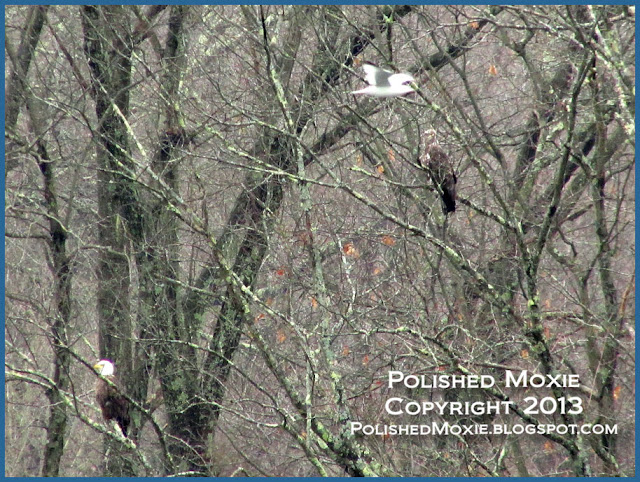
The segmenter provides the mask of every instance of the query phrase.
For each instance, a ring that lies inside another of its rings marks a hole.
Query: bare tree
[[[6,346],[7,453],[41,453],[42,475],[183,475],[462,476],[628,475],[634,471],[633,269],[627,260],[634,256],[634,9],[623,6],[294,6],[111,6],[7,8],[7,191],[6,214],[7,303]],[[91,390],[97,357],[114,360],[133,414],[129,439],[101,421]],[[355,97],[348,93],[364,84],[360,67],[365,61],[413,75],[417,92],[391,99]],[[426,376],[491,376],[497,383],[486,388],[388,387],[390,371]],[[535,427],[536,432],[408,435],[386,432],[366,434],[351,429],[358,424],[374,427],[407,426]],[[442,212],[442,186],[424,168],[432,131],[456,181],[455,211]],[[498,413],[397,412],[428,401],[465,406],[502,402],[512,408]],[[580,385],[548,383],[524,390],[504,382],[505,371],[534,374],[546,382],[574,375]],[[6,475],[33,475],[39,472],[16,456]],[[539,430],[551,426],[616,428],[602,433]],[[545,408],[532,412],[528,396]],[[48,423],[36,411],[50,408]]]

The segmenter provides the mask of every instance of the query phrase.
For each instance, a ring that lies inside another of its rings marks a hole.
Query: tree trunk
[[[6,88],[5,121],[5,132],[11,133],[15,129],[20,110],[26,101],[29,68],[33,59],[43,25],[46,19],[49,6],[43,5],[30,7],[22,34],[20,44],[16,53],[8,41],[6,49],[13,66]],[[18,160],[9,154],[5,162],[5,178],[9,171],[16,167]],[[7,147],[6,152],[11,153],[11,142]]]
[[[99,344],[100,357],[114,360],[125,390],[132,385],[132,325],[130,307],[130,263],[128,254],[130,239],[142,237],[143,216],[136,186],[125,176],[131,165],[129,154],[129,136],[125,121],[129,112],[129,91],[131,87],[131,33],[125,7],[109,6],[102,7],[86,6],[82,9],[85,51],[92,76],[92,89],[96,105],[97,135],[99,242],[105,248],[99,251],[98,272],[99,286],[98,290]],[[106,437],[106,476],[135,476],[131,462],[122,451]]]

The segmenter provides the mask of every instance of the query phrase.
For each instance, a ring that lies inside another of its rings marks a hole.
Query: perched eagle
[[[433,129],[428,129],[425,134],[426,142],[425,155],[420,161],[421,166],[429,173],[430,177],[442,199],[443,205],[443,212],[445,215],[451,212],[455,212],[456,196],[456,187],[457,179],[453,167],[450,162],[449,157],[446,153],[440,146],[436,138],[436,131]]]
[[[119,392],[118,388],[111,386],[102,379],[97,379],[96,400],[101,408],[102,414],[105,420],[115,420],[118,424],[124,436],[127,437],[127,432],[130,422],[129,407],[129,403],[123,395]],[[99,374],[111,381],[114,385],[118,386],[117,380],[114,374],[114,366],[112,362],[108,360],[100,360],[94,367]]]

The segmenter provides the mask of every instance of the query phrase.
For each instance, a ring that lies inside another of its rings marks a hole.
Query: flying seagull
[[[369,86],[363,89],[351,92],[354,94],[363,94],[376,97],[390,97],[399,96],[416,90],[410,85],[416,81],[409,73],[394,73],[377,67],[371,64],[365,63],[363,67],[365,74],[365,78]]]

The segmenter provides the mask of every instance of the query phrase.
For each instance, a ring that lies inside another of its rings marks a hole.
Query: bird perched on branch
[[[111,381],[115,387],[108,384],[105,380],[97,379],[96,395],[96,399],[100,407],[105,420],[115,420],[126,438],[128,428],[130,424],[129,405],[129,401],[120,393],[120,386],[114,372],[114,366],[112,362],[108,360],[101,360],[93,367],[97,372],[105,378]]]
[[[436,130],[430,129],[425,132],[425,139],[426,143],[425,154],[420,160],[420,165],[428,172],[430,177],[442,199],[443,206],[443,212],[445,215],[451,212],[455,212],[456,206],[456,187],[457,179],[453,167],[447,154],[439,145],[436,136]]]
[[[351,92],[354,94],[363,94],[376,97],[391,97],[403,95],[407,93],[416,91],[412,85],[416,81],[409,73],[394,73],[380,68],[366,62],[363,66],[365,74],[365,79],[370,86],[363,89]]]

